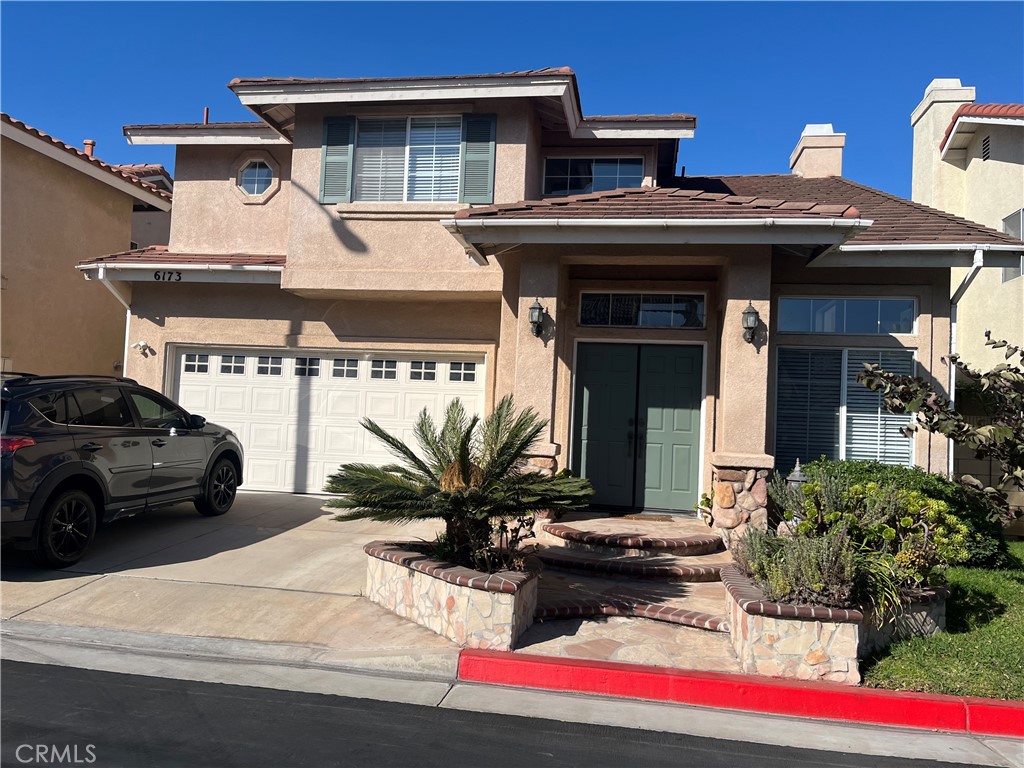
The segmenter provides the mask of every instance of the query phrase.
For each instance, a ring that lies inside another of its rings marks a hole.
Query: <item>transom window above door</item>
[[[661,293],[588,293],[581,293],[580,326],[636,327],[657,328],[702,329],[705,325],[705,298],[701,295]]]
[[[545,163],[544,186],[543,195],[548,196],[564,196],[611,190],[622,188],[636,188],[641,186],[644,178],[644,163],[642,158],[613,158],[546,158]]]
[[[778,301],[778,332],[880,335],[914,333],[916,317],[916,301],[912,298],[880,299],[876,298],[789,297],[780,297]]]

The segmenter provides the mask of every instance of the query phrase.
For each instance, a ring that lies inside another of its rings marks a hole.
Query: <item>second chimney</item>
[[[809,178],[818,178],[842,175],[842,157],[846,134],[834,132],[832,124],[807,124],[804,129],[797,144],[790,157],[790,168],[792,173]]]
[[[96,145],[96,141],[91,139],[85,139],[83,142],[84,148],[84,152],[87,156],[92,157],[94,153],[94,149]]]

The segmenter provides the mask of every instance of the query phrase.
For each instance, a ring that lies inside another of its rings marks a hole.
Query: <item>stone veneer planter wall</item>
[[[829,681],[855,685],[860,682],[859,659],[887,646],[894,640],[920,635],[932,635],[945,628],[945,601],[949,591],[939,588],[919,591],[912,596],[912,602],[896,620],[880,628],[875,627],[862,611],[770,602],[765,599],[762,591],[735,566],[725,566],[721,574],[727,593],[727,610],[733,646],[745,672],[780,677]]]
[[[375,541],[363,546],[367,557],[367,598],[397,615],[415,622],[465,647],[511,651],[518,637],[532,624],[537,602],[538,579],[536,574],[510,571],[488,574],[433,559],[414,549],[414,544]]]
[[[767,531],[767,507],[768,497],[767,478],[770,471],[762,468],[712,467],[713,483],[712,528],[722,539],[726,547],[732,549],[749,527]]]

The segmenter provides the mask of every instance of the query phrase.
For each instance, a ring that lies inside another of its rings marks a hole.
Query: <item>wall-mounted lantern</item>
[[[743,337],[746,342],[753,343],[755,332],[760,321],[759,314],[750,301],[748,301],[748,307],[743,310],[742,315]]]
[[[533,335],[537,337],[541,337],[544,314],[544,309],[537,298],[529,308],[529,321],[531,325]]]

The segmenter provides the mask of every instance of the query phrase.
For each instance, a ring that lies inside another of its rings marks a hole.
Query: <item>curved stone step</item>
[[[547,565],[562,569],[575,570],[607,576],[620,576],[641,579],[660,579],[674,581],[705,582],[721,581],[720,568],[733,562],[730,553],[721,551],[705,555],[680,556],[668,554],[661,554],[657,556],[641,556],[581,551],[562,546],[548,546],[539,546],[533,554]]]
[[[655,582],[637,582],[627,586],[609,578],[545,571],[540,578],[535,619],[558,619],[600,616],[632,616],[719,632],[729,632],[729,621],[716,612],[725,609],[725,587],[719,583],[700,583],[670,584]]]
[[[619,530],[608,530],[609,521],[601,520],[598,524],[583,522],[572,525],[564,523],[547,523],[542,526],[543,531],[561,541],[562,546],[580,551],[639,557],[658,557],[668,554],[680,556],[699,556],[722,550],[722,540],[718,535],[710,532],[679,535],[676,530],[668,529],[669,523],[662,523],[666,528],[666,535],[659,535],[654,523],[647,523],[642,531],[634,530],[637,526],[621,525]]]

